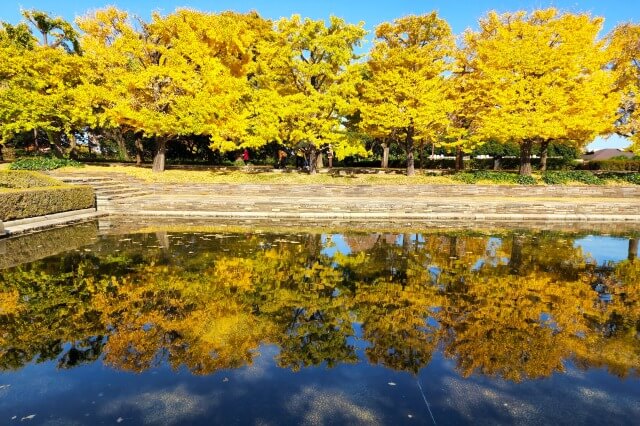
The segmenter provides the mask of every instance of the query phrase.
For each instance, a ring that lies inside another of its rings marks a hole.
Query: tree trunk
[[[316,162],[316,169],[318,170],[324,168],[323,156],[322,152],[318,152]]]
[[[143,161],[143,148],[141,139],[137,136],[135,140],[136,156],[136,166],[141,166]]]
[[[389,145],[385,142],[383,142],[382,145],[383,150],[383,154],[381,166],[384,170],[388,168],[389,156]]]
[[[419,158],[419,168],[420,170],[424,170],[424,146],[424,142],[420,144],[419,149],[418,160]]]
[[[464,166],[463,161],[463,152],[462,147],[458,146],[456,147],[456,151],[455,168],[456,172],[463,170]]]
[[[3,161],[4,160],[3,153],[3,144],[0,143],[0,161]]]
[[[156,144],[157,144],[153,162],[152,171],[155,172],[163,172],[165,169],[165,165],[166,149],[167,139],[163,137],[156,137]]]
[[[638,238],[633,238],[629,240],[628,256],[628,260],[632,261],[633,260],[637,258],[638,252],[638,247],[640,239]]]
[[[520,164],[519,175],[530,176],[532,172],[531,161],[531,157],[533,142],[532,140],[523,140],[520,146]]]
[[[69,149],[67,152],[69,158],[73,159],[77,159],[78,158],[77,151],[77,141],[75,135],[71,134],[70,132],[67,136],[70,144]]]
[[[97,154],[100,144],[99,139],[94,132],[91,132],[89,136],[89,140],[88,144],[89,154],[90,158],[93,154],[92,145],[95,146],[96,150],[96,154]]]
[[[544,140],[541,144],[540,155],[540,171],[545,171],[547,170],[547,166],[548,150],[549,142]]]
[[[454,236],[449,237],[449,266],[452,266],[452,261],[458,258],[458,237],[454,235]]]
[[[309,174],[314,176],[317,172],[317,150],[315,146],[311,146],[310,150],[309,151]]]
[[[115,137],[118,147],[119,153],[120,158],[126,161],[130,161],[130,157],[127,151],[125,142],[126,142],[122,132],[117,129],[114,132]]]
[[[513,274],[520,274],[523,263],[523,255],[524,243],[525,237],[522,235],[514,234],[512,238],[511,256],[509,261],[509,265],[510,269]]]
[[[405,146],[407,157],[407,168],[406,172],[407,176],[415,176],[414,157],[414,144],[413,137],[414,131],[413,127],[407,128],[407,134],[405,142]]]
[[[56,158],[63,158],[64,154],[62,150],[58,141],[57,135],[54,132],[50,131],[46,131],[47,137],[49,139],[50,147],[51,150]]]
[[[39,152],[38,137],[38,132],[37,128],[35,128],[33,129],[34,139],[34,146],[36,150],[36,152]]]
[[[495,155],[493,161],[493,169],[494,171],[501,170],[502,168],[501,164],[502,156],[500,155]]]

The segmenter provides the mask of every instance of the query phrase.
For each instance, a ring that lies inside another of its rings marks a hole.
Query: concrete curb
[[[6,227],[8,227],[27,224],[39,222],[45,220],[50,220],[72,216],[79,214],[91,213],[97,210],[94,208],[86,208],[88,209],[75,210],[64,212],[46,215],[40,216],[9,221],[4,222]]]
[[[13,221],[4,222],[4,234],[0,233],[0,238],[4,238],[13,236],[28,232],[38,231],[57,226],[63,226],[107,215],[105,213],[96,211],[95,207],[87,209],[78,210],[42,216],[17,220]]]
[[[200,218],[231,218],[254,219],[276,218],[299,219],[363,219],[414,220],[443,221],[523,221],[576,222],[635,222],[640,223],[640,215],[568,214],[511,214],[489,213],[469,213],[465,212],[457,213],[430,212],[422,213],[396,212],[302,212],[276,211],[179,211],[143,210],[141,211],[129,211],[123,214],[127,216],[150,217],[177,217]],[[125,212],[112,212],[116,216],[121,215]]]

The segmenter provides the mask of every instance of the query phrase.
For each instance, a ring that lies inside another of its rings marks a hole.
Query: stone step
[[[132,190],[132,191],[120,193],[112,194],[97,194],[95,198],[100,198],[110,200],[116,200],[132,198],[142,197],[150,195],[153,195],[153,192],[141,190]]]
[[[52,176],[66,183],[76,183],[80,184],[99,183],[105,183],[112,182],[115,180],[111,177],[78,177],[66,176],[54,175]]]
[[[133,188],[126,186],[125,187],[107,188],[94,188],[96,195],[106,195],[104,196],[115,195],[126,194],[140,192],[139,188]]]

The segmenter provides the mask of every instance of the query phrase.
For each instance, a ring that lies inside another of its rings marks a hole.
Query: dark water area
[[[637,257],[638,233],[630,231],[609,235],[587,232],[483,230],[389,230],[356,232],[275,230],[162,227],[123,232],[98,230],[97,224],[89,223],[0,242],[0,424],[82,425],[87,424],[191,424],[286,425],[365,424],[450,425],[461,424],[597,424],[632,425],[640,423],[640,261]]]

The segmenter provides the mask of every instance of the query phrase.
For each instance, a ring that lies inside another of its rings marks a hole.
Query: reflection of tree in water
[[[278,365],[293,369],[322,364],[330,366],[358,360],[351,339],[356,338],[353,323],[360,322],[369,362],[415,373],[428,364],[437,347],[456,360],[460,373],[494,375],[514,380],[542,377],[563,369],[563,361],[573,358],[580,367],[605,366],[620,376],[631,374],[640,362],[638,335],[640,316],[640,260],[628,260],[606,268],[596,268],[567,235],[540,232],[533,235],[506,235],[500,239],[469,233],[348,236],[345,241],[354,244],[351,254],[324,255],[321,235],[198,235],[161,233],[103,240],[90,252],[74,253],[4,271],[0,279],[0,368],[16,370],[35,359],[56,359],[63,369],[104,357],[104,361],[118,369],[141,371],[166,361],[175,368],[185,366],[198,375],[250,364],[262,343],[279,345]]]

